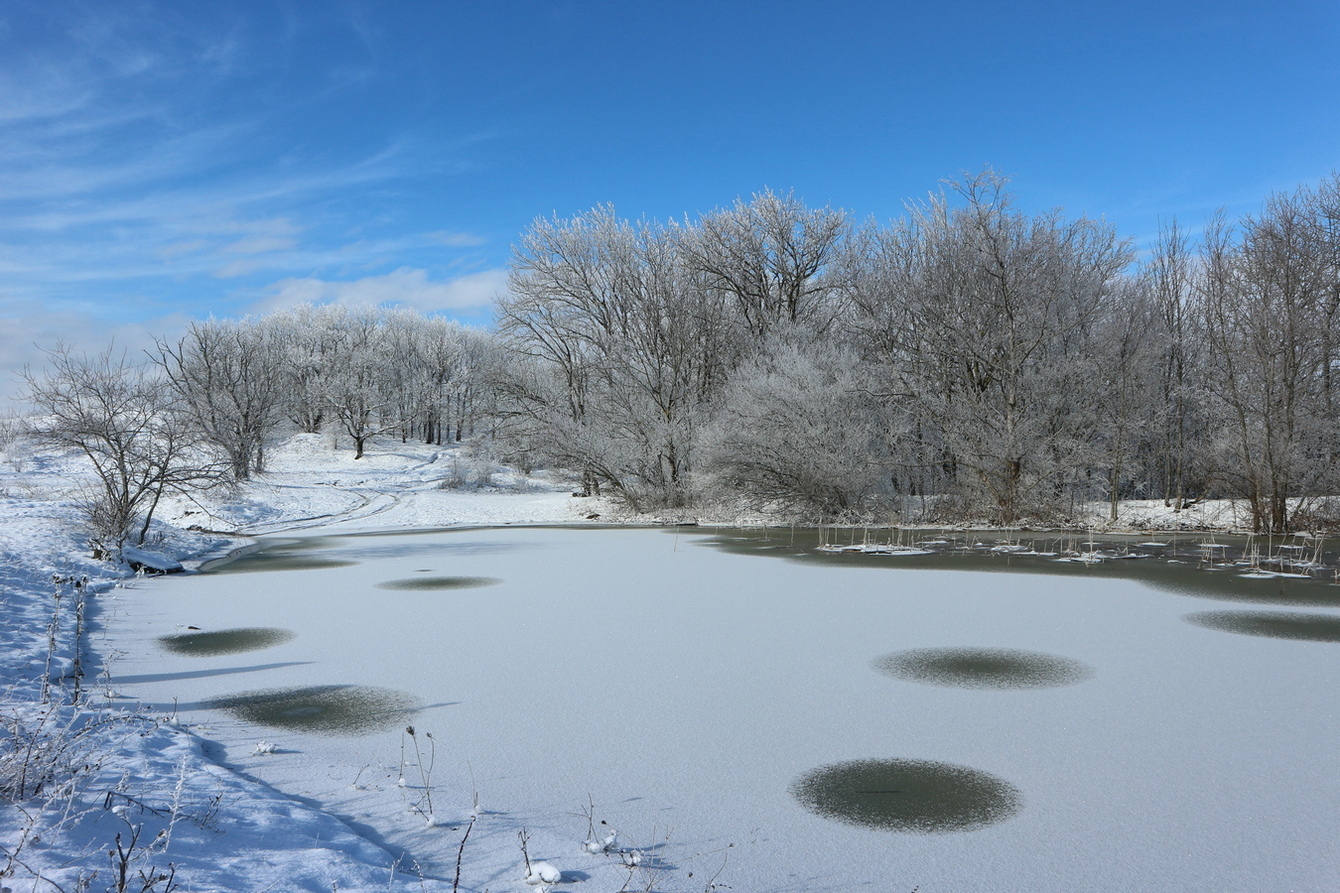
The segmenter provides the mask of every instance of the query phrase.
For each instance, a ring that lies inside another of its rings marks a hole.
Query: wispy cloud
[[[313,104],[340,102],[340,95],[377,76],[376,33],[360,18],[282,6],[271,24],[243,17],[224,5],[195,8],[190,19],[173,4],[126,4],[49,7],[33,0],[13,0],[0,13],[0,315],[14,322],[10,329],[45,345],[53,331],[36,317],[60,319],[64,331],[81,330],[73,318],[85,313],[99,320],[93,331],[165,318],[168,310],[198,315],[233,312],[262,292],[276,298],[305,282],[327,301],[357,291],[372,300],[400,300],[413,306],[468,307],[488,302],[471,293],[495,275],[482,238],[460,228],[414,227],[396,204],[398,185],[426,170],[451,173],[450,153],[407,130],[383,127],[365,136],[355,129],[334,143],[302,129]],[[312,78],[292,51],[295,40],[312,39],[314,18],[323,29],[345,29],[353,49]],[[0,365],[12,366],[30,353],[11,337],[0,340]],[[444,278],[457,263],[463,276]]]
[[[448,247],[474,247],[486,244],[486,240],[476,234],[457,232],[436,232],[427,234],[427,238]]]
[[[80,308],[53,311],[48,305],[22,302],[7,302],[0,313],[0,355],[6,362],[0,370],[0,398],[17,399],[25,389],[22,374],[26,367],[40,378],[48,358],[46,351],[60,344],[69,345],[79,352],[95,353],[111,346],[125,351],[130,358],[147,362],[155,347],[157,338],[175,338],[183,331],[190,318],[187,314],[171,312],[143,320],[114,319],[109,321]]]
[[[254,221],[247,226],[248,234],[219,248],[220,253],[228,254],[252,255],[291,250],[297,247],[300,228],[284,217],[273,220]]]
[[[390,273],[346,281],[332,281],[313,278],[294,278],[282,280],[270,288],[268,294],[250,308],[255,313],[262,314],[303,304],[342,304],[350,306],[399,306],[427,312],[456,311],[477,311],[486,308],[506,291],[507,273],[501,269],[486,270],[443,281],[432,281],[423,269],[400,268]]]

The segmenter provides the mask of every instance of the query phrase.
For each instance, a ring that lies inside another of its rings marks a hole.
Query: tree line
[[[161,339],[145,358],[109,349],[84,355],[65,345],[51,350],[45,370],[24,369],[26,400],[38,410],[28,423],[29,435],[46,444],[81,451],[93,465],[95,485],[79,499],[97,549],[115,550],[132,538],[142,542],[160,499],[167,493],[193,491],[248,480],[265,471],[267,449],[282,433],[327,431],[345,439],[361,459],[371,438],[384,435],[442,445],[475,437],[493,415],[488,388],[502,355],[488,333],[408,310],[304,306],[266,316],[191,322],[179,339]]]
[[[161,340],[147,362],[108,351],[87,357],[58,347],[45,373],[26,371],[29,400],[41,410],[33,434],[87,453],[102,484],[85,501],[102,539],[118,542],[146,526],[161,493],[246,479],[265,470],[266,449],[282,431],[336,432],[361,456],[375,435],[442,443],[474,439],[513,465],[569,468],[585,494],[610,494],[637,511],[685,509],[728,501],[777,516],[816,520],[1063,522],[1094,502],[1159,497],[1177,509],[1207,497],[1243,498],[1258,532],[1284,532],[1317,519],[1337,487],[1336,379],[1340,358],[1340,176],[1267,199],[1260,211],[1234,222],[1216,216],[1197,238],[1171,222],[1142,256],[1105,221],[1020,211],[1004,177],[989,170],[959,179],[884,225],[768,191],[689,221],[619,219],[612,206],[534,222],[514,247],[507,295],[498,299],[493,332],[403,310],[303,307],[259,318],[195,322],[177,340]]]
[[[793,197],[768,192],[686,222],[627,221],[603,206],[569,219],[538,219],[516,245],[507,295],[498,304],[498,336],[513,358],[501,406],[511,447],[581,471],[588,491],[610,490],[635,508],[676,508],[733,493],[756,508],[816,519],[977,520],[1007,525],[1078,518],[1081,504],[1127,498],[1162,498],[1177,509],[1210,495],[1246,499],[1257,531],[1286,532],[1336,490],[1336,372],[1340,357],[1340,177],[1268,199],[1260,212],[1233,223],[1215,217],[1196,241],[1176,223],[1166,225],[1144,258],[1105,221],[1020,211],[1003,177],[989,170],[957,181],[889,224],[859,223],[840,210],[807,208]]]

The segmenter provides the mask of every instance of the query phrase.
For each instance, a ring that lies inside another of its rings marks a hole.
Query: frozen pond
[[[614,892],[629,876],[610,855],[582,853],[588,805],[645,856],[632,878],[636,889],[702,890],[714,876],[736,891],[1235,891],[1340,889],[1339,588],[1308,580],[1244,580],[1227,572],[1137,562],[1052,566],[1043,561],[1002,563],[986,557],[821,554],[813,534],[643,529],[501,528],[293,539],[215,573],[143,582],[120,597],[108,647],[117,688],[221,741],[221,760],[328,807],[393,851],[410,850],[426,874],[449,879],[476,794],[481,808],[463,859],[468,889],[522,889],[517,831],[528,829],[530,854],[564,870],[562,889]]]

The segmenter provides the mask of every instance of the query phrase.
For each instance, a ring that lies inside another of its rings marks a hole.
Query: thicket
[[[259,318],[196,322],[142,363],[57,349],[47,373],[26,372],[42,438],[84,450],[103,482],[87,508],[102,538],[119,544],[144,529],[161,493],[263,473],[267,448],[282,431],[335,432],[361,457],[374,435],[445,443],[469,440],[509,464],[569,468],[587,494],[611,494],[636,510],[682,510],[728,497],[780,518],[895,521],[972,520],[1008,524],[1072,519],[1094,501],[1159,497],[1176,509],[1212,495],[1244,499],[1259,532],[1283,532],[1321,517],[1327,496],[1337,493],[1337,375],[1340,371],[1340,176],[1266,200],[1260,212],[1233,223],[1215,217],[1196,240],[1174,221],[1142,257],[1104,221],[1024,212],[1015,205],[1005,178],[989,170],[957,180],[885,225],[767,191],[690,221],[628,221],[606,205],[569,218],[537,219],[518,241],[493,333],[404,310],[304,307]]]

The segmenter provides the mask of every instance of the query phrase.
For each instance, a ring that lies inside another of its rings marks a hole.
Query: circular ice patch
[[[400,579],[377,584],[378,588],[391,590],[410,591],[427,591],[475,588],[497,585],[502,582],[500,579],[489,577],[457,576],[435,576]]]
[[[404,724],[420,706],[417,699],[405,692],[382,688],[346,685],[326,685],[262,690],[213,699],[208,702],[210,707],[225,710],[246,721],[290,730],[329,735],[358,735],[369,734]]]
[[[208,656],[239,653],[264,649],[286,642],[294,638],[295,634],[289,630],[277,628],[236,628],[215,631],[178,634],[159,637],[158,642],[167,651],[188,656]]]
[[[796,780],[790,790],[804,807],[824,817],[848,824],[883,830],[917,833],[940,833],[978,830],[1009,818],[1019,810],[1023,798],[1011,784],[981,771],[959,765],[921,760],[871,759],[838,763],[812,770]]]
[[[906,650],[882,656],[872,661],[872,666],[879,672],[901,679],[942,686],[981,689],[1020,689],[1054,687],[1076,684],[1092,677],[1094,669],[1079,661],[1054,655],[1021,650],[966,647],[947,647]]]
[[[1190,623],[1211,629],[1247,635],[1276,638],[1324,642],[1340,642],[1340,616],[1289,612],[1241,611],[1219,611],[1188,614],[1183,619]]]

